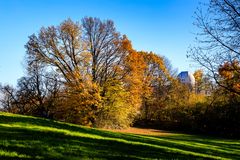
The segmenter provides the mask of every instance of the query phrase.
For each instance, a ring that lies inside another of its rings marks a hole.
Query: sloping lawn
[[[138,135],[106,131],[88,128],[75,125],[38,118],[26,116],[23,116],[0,112],[0,159],[72,159],[142,159],[240,159],[240,140],[232,140],[182,134],[168,134],[160,136],[156,136]]]

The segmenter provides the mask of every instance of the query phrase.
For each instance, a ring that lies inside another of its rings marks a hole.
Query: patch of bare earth
[[[174,133],[167,132],[167,131],[152,129],[139,128],[131,127],[132,128],[124,129],[107,129],[107,130],[115,132],[126,133],[138,134],[143,135],[159,136],[161,136],[173,134]]]

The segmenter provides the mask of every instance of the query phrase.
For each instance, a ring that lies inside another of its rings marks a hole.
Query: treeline
[[[219,93],[213,93],[213,96],[205,97],[203,101],[192,103],[186,103],[182,105],[171,107],[166,106],[161,108],[158,108],[151,119],[139,119],[135,124],[136,126],[145,127],[185,132],[189,133],[204,134],[209,134],[222,136],[233,137],[239,137],[240,129],[240,116],[239,118],[240,110],[240,100],[239,96],[233,95],[232,93],[226,92],[218,89]]]
[[[188,98],[182,92],[188,94],[188,91],[184,85],[180,84],[176,78],[171,73],[171,66],[168,60],[151,52],[139,52],[133,49],[131,43],[125,35],[121,35],[115,28],[114,24],[111,20],[102,21],[98,18],[86,17],[80,22],[74,22],[69,19],[65,21],[58,26],[43,27],[37,35],[31,35],[26,45],[26,66],[27,75],[19,79],[16,89],[7,85],[1,87],[2,95],[2,105],[4,110],[10,112],[37,116],[55,119],[84,125],[101,127],[120,128],[127,127],[132,124],[136,117],[143,116],[149,120],[150,113],[159,108],[169,105],[176,106],[180,103],[180,99]]]

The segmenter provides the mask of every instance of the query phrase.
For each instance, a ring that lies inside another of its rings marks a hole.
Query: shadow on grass
[[[97,139],[91,138],[82,137],[78,137],[56,132],[48,132],[34,131],[23,129],[11,127],[12,128],[4,127],[0,127],[0,141],[4,142],[0,146],[2,150],[13,152],[17,152],[18,154],[30,156],[32,158],[42,157],[45,159],[72,159],[76,157],[100,158],[109,159],[129,159],[152,158],[183,158],[183,155],[179,154],[170,154],[160,149],[149,146],[130,144],[125,143],[112,140]],[[14,130],[16,132],[11,132]]]
[[[18,155],[24,155],[36,159],[75,159],[82,158],[119,159],[139,159],[146,158],[155,159],[159,158],[164,159],[192,159],[201,158],[201,155],[195,156],[188,154],[188,152],[193,152],[208,155],[212,155],[221,158],[225,158],[236,159],[240,157],[239,146],[240,148],[240,141],[226,140],[210,138],[211,137],[206,138],[198,136],[186,136],[182,135],[154,137],[155,136],[142,136],[130,134],[123,134],[104,131],[82,127],[76,125],[66,124],[54,121],[37,118],[21,116],[6,116],[3,114],[0,115],[0,124],[19,124],[23,126],[28,125],[33,125],[49,127],[83,133],[100,136],[103,138],[86,137],[68,135],[64,133],[46,130],[33,130],[26,128],[4,126],[0,126],[0,149],[9,152],[17,152]],[[11,157],[2,155],[2,159],[11,159]],[[175,148],[180,150],[174,152]],[[187,151],[187,153],[181,152],[182,151]]]

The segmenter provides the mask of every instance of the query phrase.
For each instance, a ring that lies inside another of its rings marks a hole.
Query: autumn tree
[[[173,79],[170,75],[165,63],[165,58],[155,54],[151,52],[138,52],[134,50],[130,50],[129,54],[126,58],[126,68],[127,74],[125,78],[125,84],[130,93],[133,104],[138,113],[140,110],[139,118],[145,121],[147,120],[154,119],[154,116],[156,116],[156,111],[165,106],[165,101],[168,96],[168,92],[171,85]]]
[[[70,97],[81,98],[81,105],[77,104],[72,106],[76,112],[74,113],[77,115],[84,115],[79,111],[88,112],[93,112],[90,110],[96,110],[97,106],[92,106],[97,104],[97,102],[94,102],[94,104],[89,105],[89,101],[99,101],[98,96],[94,98],[95,94],[90,94],[98,90],[96,87],[91,87],[95,85],[91,83],[91,79],[86,75],[83,76],[81,70],[84,64],[88,63],[84,61],[87,58],[81,55],[85,52],[86,44],[82,40],[81,28],[78,22],[75,23],[69,19],[62,23],[58,26],[53,26],[41,29],[38,35],[33,35],[29,37],[29,41],[26,45],[27,53],[28,57],[43,64],[48,65],[48,68],[50,68],[61,75],[60,80],[63,80],[65,88],[65,96]]]
[[[102,107],[98,114],[98,119],[96,123],[97,126],[105,127],[118,128],[129,126],[132,120],[129,117],[132,112],[132,108],[135,106],[130,106],[128,102],[130,101],[128,95],[129,93],[126,89],[123,84],[123,80],[125,76],[125,68],[124,61],[131,50],[126,46],[131,45],[130,42],[125,35],[122,35],[116,31],[113,21],[110,20],[102,21],[98,18],[86,17],[82,20],[83,32],[83,40],[87,45],[87,51],[91,56],[90,67],[91,65],[91,75],[93,83],[96,83],[100,88],[100,93],[102,101]]]
[[[200,30],[200,31],[197,37],[198,46],[191,48],[188,55],[190,57],[207,70],[209,75],[213,78],[218,85],[227,90],[234,93],[239,94],[238,91],[230,87],[221,81],[221,76],[218,71],[227,61],[228,65],[230,63],[234,66],[235,61],[239,61],[240,53],[240,45],[239,41],[240,31],[240,20],[239,22],[240,14],[240,0],[210,0],[209,6],[205,13],[201,8],[196,13],[196,20],[195,24]],[[235,71],[238,72],[238,70]]]
[[[81,41],[81,34],[80,25],[77,23],[75,23],[69,19],[65,21],[57,27],[53,26],[45,28],[45,27],[42,28],[37,36],[34,34],[29,37],[29,40],[25,47],[26,47],[28,56],[36,60],[51,66],[54,69],[61,74],[65,81],[69,83],[81,83],[81,76],[79,75],[80,63],[80,54],[82,53],[83,47]]]
[[[103,85],[102,89],[104,89],[102,96],[104,101],[102,111],[99,116],[99,120],[100,126],[112,126],[115,128],[128,127],[133,121],[138,112],[141,105],[142,99],[141,95],[143,94],[143,86],[144,62],[143,57],[136,52],[132,47],[131,43],[126,36],[123,36],[119,50],[122,54],[121,61],[118,62],[114,71],[115,73],[115,77],[109,77],[107,81]]]
[[[144,52],[140,52],[142,55],[144,59],[146,68],[145,67],[144,74],[144,81],[143,98],[143,102],[142,109],[144,110],[145,114],[144,118],[148,119],[153,116],[156,110],[160,107],[162,107],[162,103],[161,102],[168,93],[167,93],[169,83],[170,85],[170,80],[171,78],[165,64],[164,58],[157,55],[151,52],[150,53]]]
[[[0,86],[0,92],[1,90],[0,94],[1,96],[0,101],[3,112],[4,111],[15,113],[19,113],[22,114],[24,113],[24,108],[22,108],[19,104],[18,106],[17,100],[15,87],[14,89],[13,87],[9,85],[4,85],[6,86]]]
[[[202,89],[203,85],[202,87],[203,83],[203,71],[201,70],[196,70],[193,75],[195,79],[195,91],[197,94],[201,93],[201,92],[203,88]]]
[[[56,75],[49,73],[45,72],[42,65],[35,61],[27,64],[27,71],[28,75],[21,77],[18,81],[16,88],[11,87],[7,85],[2,87],[1,88],[1,92],[3,96],[1,100],[4,107],[4,110],[9,111],[15,113],[38,116],[47,118],[51,118],[53,113],[51,113],[58,93],[60,89],[60,84]]]
[[[65,21],[58,26],[44,27],[40,30],[39,34],[30,36],[27,44],[26,44],[28,59],[44,64],[46,70],[52,70],[60,75],[59,81],[63,81],[62,94],[66,97],[62,99],[62,109],[58,109],[58,113],[66,113],[62,119],[77,123],[93,125],[98,115],[102,115],[101,111],[107,111],[100,108],[102,107],[114,109],[113,104],[108,102],[111,94],[114,90],[112,87],[121,88],[121,92],[119,94],[126,91],[123,85],[124,69],[124,61],[129,51],[124,45],[128,40],[126,36],[121,35],[116,30],[113,22],[109,20],[103,21],[97,18],[87,17],[81,20],[81,24],[77,22],[76,23],[69,19]],[[123,97],[119,95],[124,102]]]

